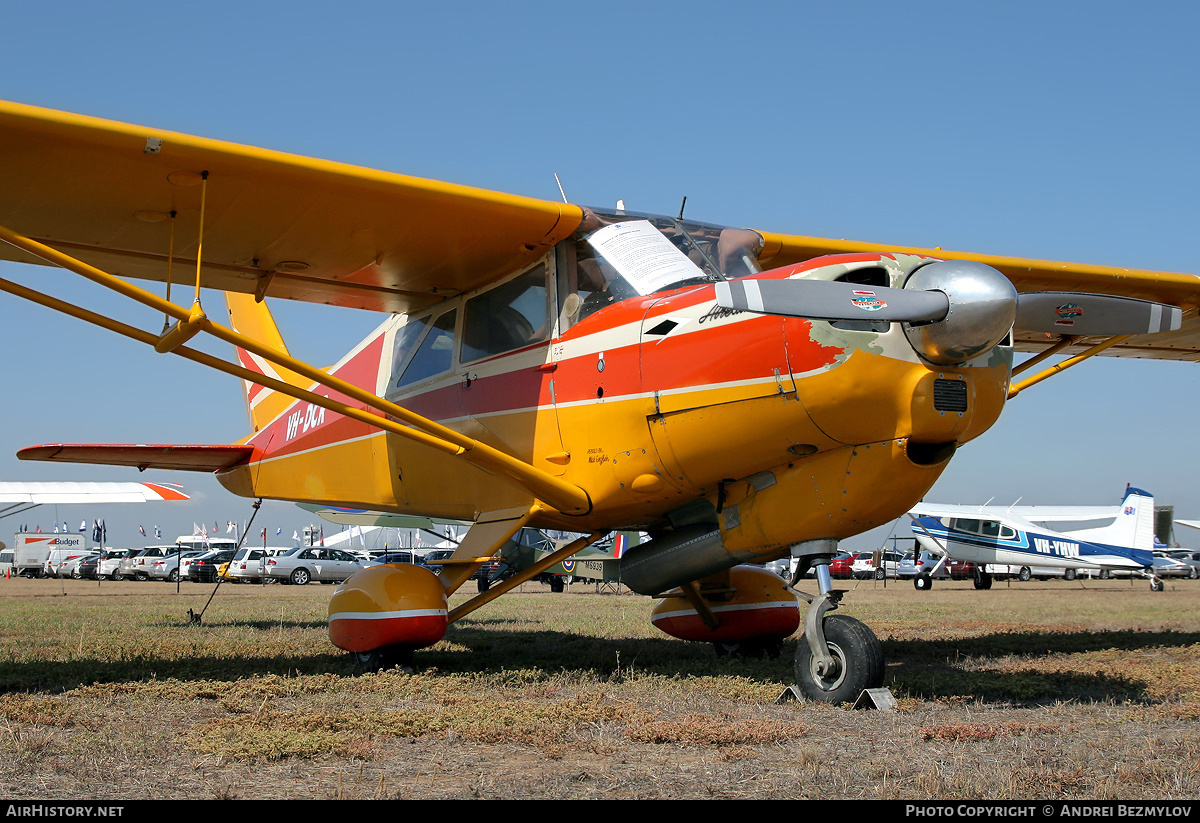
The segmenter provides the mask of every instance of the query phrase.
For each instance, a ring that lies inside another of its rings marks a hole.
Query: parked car
[[[216,582],[220,565],[228,563],[236,552],[232,549],[210,551],[192,559],[188,567],[188,579],[193,582]]]
[[[78,562],[83,558],[97,554],[97,552],[78,549],[69,550],[65,549],[52,549],[46,562],[45,569],[45,575],[59,577],[69,577],[77,567]]]
[[[58,576],[63,577],[70,577],[74,579],[82,579],[82,573],[80,570],[80,564],[84,561],[90,559],[98,558],[100,554],[99,551],[89,551],[84,554],[72,557],[63,562],[59,570]]]
[[[122,561],[120,568],[120,576],[127,578],[132,578],[140,581],[149,579],[151,570],[156,561],[175,554],[179,549],[175,544],[145,547],[133,557]]]
[[[852,565],[859,555],[864,553],[843,553],[836,556],[830,563],[830,569],[831,577],[838,579],[847,579],[853,577]]]
[[[117,573],[120,562],[132,553],[137,553],[138,549],[107,549],[101,554],[86,558],[78,565],[78,572],[83,579],[97,579],[97,577],[107,577],[114,580],[120,579]]]
[[[1164,551],[1154,551],[1154,572],[1161,577],[1177,577],[1186,578],[1195,576],[1196,568],[1175,557]]]
[[[278,556],[297,550],[293,547],[268,547],[264,548],[243,548],[238,550],[230,562],[226,577],[236,582],[259,582],[263,580],[262,563],[264,557],[269,558]],[[268,577],[268,582],[276,582]]]
[[[1192,570],[1188,575],[1189,579],[1197,579],[1200,575],[1200,552],[1189,550],[1177,550],[1169,552],[1169,556],[1189,566]]]
[[[873,552],[860,552],[850,566],[854,578],[867,578],[884,579],[884,577],[897,577],[899,564],[902,558],[900,553],[886,550],[881,552],[880,565],[876,567]]]
[[[299,585],[307,584],[311,580],[317,580],[321,582],[342,582],[361,569],[378,564],[373,561],[362,561],[345,550],[315,547],[306,547],[286,554],[266,559],[267,576],[288,583]]]
[[[442,570],[441,561],[448,560],[454,553],[454,549],[435,549],[425,554],[422,559],[424,564],[428,566],[435,572]]]
[[[918,553],[910,551],[904,555],[898,567],[898,576],[907,579],[923,572],[928,572],[936,567],[941,557],[929,551],[922,550]],[[960,580],[973,578],[975,573],[975,564],[967,561],[948,559],[941,567],[935,576],[936,579],[949,579]]]
[[[164,580],[168,582],[176,582],[181,576],[180,567],[183,559],[193,559],[204,552],[190,549],[184,551],[180,554],[173,553],[153,560],[150,565],[148,575],[151,580]]]

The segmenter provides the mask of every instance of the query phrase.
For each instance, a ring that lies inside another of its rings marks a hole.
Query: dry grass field
[[[1194,799],[1200,796],[1200,581],[1171,582],[1157,595],[1143,581],[997,583],[991,591],[976,592],[969,583],[938,583],[927,593],[905,583],[849,582],[842,612],[864,619],[883,640],[895,711],[869,711],[776,700],[790,681],[794,638],[778,661],[717,658],[710,647],[670,639],[649,626],[650,599],[577,587],[562,595],[531,584],[469,616],[435,647],[417,654],[418,670],[361,674],[325,639],[324,614],[331,587],[223,585],[198,625],[188,623],[187,610],[204,610],[212,585],[140,583],[0,579],[0,775],[6,796],[19,799],[343,798],[613,798]]]

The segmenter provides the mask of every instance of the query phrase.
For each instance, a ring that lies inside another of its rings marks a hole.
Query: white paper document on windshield
[[[674,283],[704,277],[704,273],[649,222],[644,220],[615,223],[596,231],[587,240],[642,296],[667,288]]]

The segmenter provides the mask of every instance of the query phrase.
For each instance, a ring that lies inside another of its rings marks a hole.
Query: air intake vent
[[[966,412],[968,404],[966,383],[962,381],[941,379],[935,379],[934,384],[934,408],[939,411]]]

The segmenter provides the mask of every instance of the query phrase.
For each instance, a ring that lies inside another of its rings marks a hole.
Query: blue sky
[[[0,52],[0,98],[554,200],[557,172],[571,201],[674,214],[685,195],[689,217],[779,231],[1188,272],[1200,271],[1190,240],[1200,222],[1200,172],[1195,155],[1200,62],[1194,45],[1200,7],[1184,3],[762,3],[732,4],[366,3],[343,5],[209,2],[189,11],[166,5],[62,2],[6,6],[6,45]],[[1014,400],[992,432],[961,450],[929,497],[943,502],[1116,503],[1126,482],[1148,489],[1181,517],[1200,518],[1194,410],[1200,401],[1200,374],[1192,364],[1103,359],[1053,379]],[[0,379],[7,390],[0,436],[0,477],[10,480],[139,479],[134,470],[49,466],[15,460],[18,447],[43,442],[228,442],[247,429],[238,382],[89,328],[79,322],[0,295]],[[138,524],[191,533],[193,523],[248,519],[251,507],[204,475],[150,472],[143,479],[177,480],[197,496],[194,504],[59,508],[59,522],[105,517],[117,542],[137,543]],[[377,324],[380,316],[308,306],[274,306],[292,352],[320,365],[332,362]],[[0,275],[72,294],[90,293],[72,275],[0,264]],[[312,518],[289,504],[267,504],[255,525],[290,534]],[[96,305],[155,329],[155,322],[96,294]],[[56,515],[47,513],[7,519],[38,522],[47,528]],[[874,534],[848,543],[859,549],[879,538]]]

